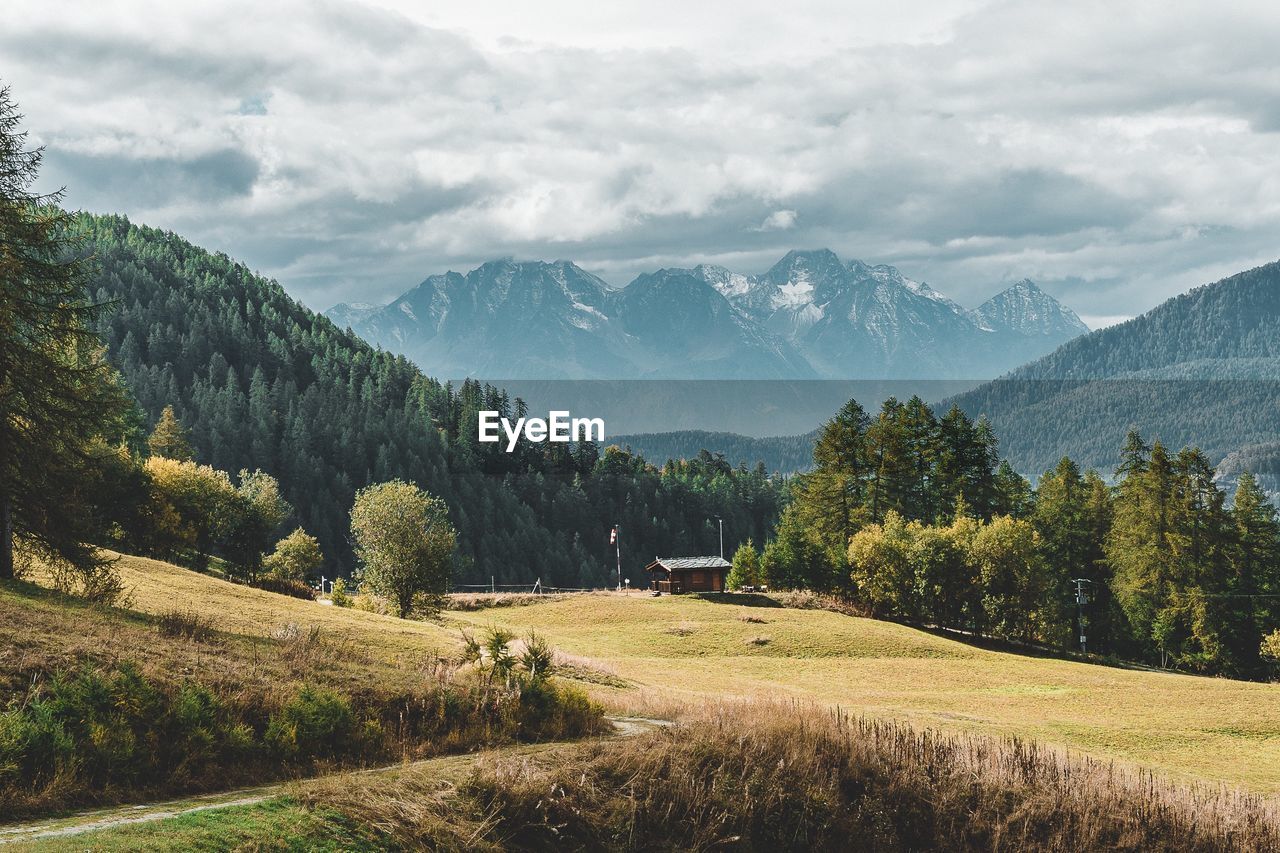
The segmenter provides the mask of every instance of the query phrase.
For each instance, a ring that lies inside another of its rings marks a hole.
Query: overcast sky
[[[491,258],[572,259],[619,287],[643,270],[707,261],[749,273],[763,271],[790,248],[830,247],[844,257],[888,263],[971,306],[1017,278],[1031,277],[1095,325],[1142,311],[1189,287],[1280,258],[1280,2],[982,2],[978,0],[734,0],[381,2],[57,3],[17,0],[0,31],[0,81],[10,85],[34,140],[46,145],[45,186],[66,185],[68,204],[166,228],[243,260],[317,310],[341,301],[385,302],[434,272],[468,269]]]

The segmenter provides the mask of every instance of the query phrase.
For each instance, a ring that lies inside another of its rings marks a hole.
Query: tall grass
[[[453,849],[753,850],[1012,851],[1030,850],[1257,851],[1280,849],[1277,815],[1268,801],[1221,789],[1176,786],[1146,774],[1064,754],[1023,740],[952,736],[789,705],[724,705],[651,736],[593,744],[539,759],[499,759],[484,766],[450,799],[412,775],[371,789],[320,790],[311,799],[394,834],[401,843]]]

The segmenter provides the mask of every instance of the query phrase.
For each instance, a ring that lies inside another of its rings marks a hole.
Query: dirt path
[[[66,817],[0,827],[0,845],[77,835],[98,830],[168,819],[188,814],[256,804],[282,795],[288,785],[305,784],[308,780],[296,780],[289,782],[214,794],[85,812]],[[481,757],[489,752],[442,756],[418,761],[367,769],[353,772],[379,774],[415,768],[439,768],[443,775],[456,775],[469,768]],[[669,721],[638,717],[611,717],[615,731],[606,737],[632,737],[670,725]],[[579,741],[548,744],[535,744],[505,748],[523,751],[536,752]]]

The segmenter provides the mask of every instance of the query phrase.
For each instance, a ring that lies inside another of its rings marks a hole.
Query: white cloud
[[[756,230],[761,231],[782,231],[791,229],[795,226],[797,219],[797,211],[789,209],[781,209],[773,212],[766,218]]]
[[[620,285],[642,270],[711,260],[758,272],[791,247],[827,245],[846,256],[891,263],[972,305],[1010,279],[1031,276],[1073,306],[1104,316],[1137,313],[1179,290],[1275,258],[1280,221],[1280,171],[1275,168],[1280,92],[1273,47],[1280,39],[1280,6],[1269,2],[1183,4],[1176,15],[1159,2],[1039,4],[974,0],[915,0],[892,7],[870,1],[742,2],[615,4],[569,0],[540,3],[327,2],[184,4],[141,2],[51,4],[19,0],[0,34],[0,69],[47,153],[46,179],[68,185],[70,204],[123,212],[244,258],[314,306],[386,299],[434,272],[504,255],[574,258]]]

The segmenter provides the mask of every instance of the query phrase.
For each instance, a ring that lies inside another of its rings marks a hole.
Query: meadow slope
[[[710,697],[792,699],[839,706],[854,713],[908,721],[919,727],[1030,737],[1103,759],[1116,759],[1167,772],[1173,778],[1227,783],[1269,793],[1280,788],[1280,686],[1113,667],[983,649],[905,626],[824,611],[740,606],[729,595],[720,600],[637,594],[595,594],[530,606],[446,613],[443,623],[469,629],[498,624],[521,633],[534,628],[563,651],[588,658],[633,684],[633,689],[595,687],[596,697],[621,709],[661,699],[701,702]]]
[[[534,629],[572,659],[593,696],[622,713],[653,711],[664,704],[725,698],[767,698],[836,705],[856,714],[907,721],[918,727],[1029,737],[1104,759],[1112,758],[1167,772],[1173,778],[1222,782],[1271,793],[1280,787],[1280,686],[1121,668],[987,650],[904,626],[825,611],[743,606],[734,595],[715,601],[686,597],[594,593],[512,607],[446,611],[434,622],[416,622],[326,606],[239,586],[153,560],[122,556],[119,565],[137,611],[154,615],[185,608],[205,615],[231,641],[224,647],[242,662],[220,676],[230,679],[261,658],[247,638],[268,636],[285,623],[323,628],[332,657],[327,680],[358,689],[411,678],[423,661],[455,649],[463,629],[474,633],[498,624],[522,635]],[[157,635],[148,627],[111,636],[86,608],[79,638],[42,636],[41,603],[23,615],[16,597],[0,596],[0,625],[10,646],[0,659],[39,658],[70,666],[78,657],[136,653]],[[186,666],[216,667],[208,654]]]

